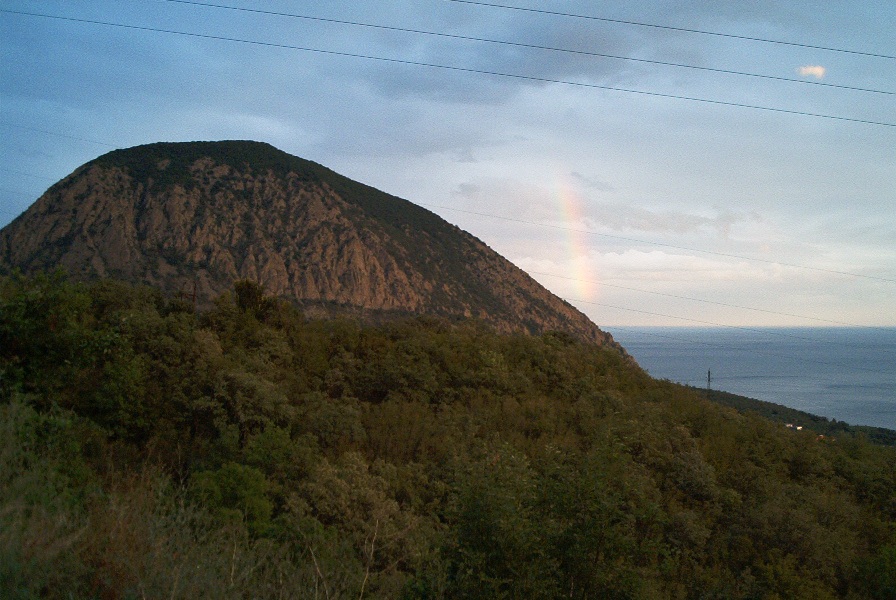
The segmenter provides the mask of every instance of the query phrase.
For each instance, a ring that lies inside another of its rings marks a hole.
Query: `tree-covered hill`
[[[618,352],[577,341],[567,334],[499,336],[484,325],[420,318],[373,327],[349,321],[312,321],[245,281],[203,313],[151,289],[102,280],[88,285],[68,283],[62,275],[0,278],[0,597],[28,598],[896,598],[896,450],[847,434],[831,440],[709,402],[689,388],[651,379]]]

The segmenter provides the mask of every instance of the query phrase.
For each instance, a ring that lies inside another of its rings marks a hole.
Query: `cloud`
[[[606,278],[611,279],[647,281],[661,281],[693,284],[712,282],[734,282],[751,283],[793,280],[800,275],[800,271],[794,268],[776,264],[759,264],[745,259],[699,256],[670,251],[629,249],[621,252],[613,252],[603,253],[598,259]]]
[[[450,193],[457,208],[486,212],[502,217],[524,220],[536,226],[598,232],[613,232],[638,235],[649,234],[682,236],[711,234],[720,239],[729,239],[734,227],[743,228],[762,221],[762,217],[754,211],[744,213],[718,206],[703,214],[690,210],[657,210],[640,206],[630,202],[602,202],[592,199],[599,193],[615,192],[616,188],[607,182],[572,171],[568,178],[594,194],[580,196],[580,207],[571,214],[559,190],[509,177],[479,176],[457,184]]]
[[[610,192],[615,191],[614,186],[604,181],[589,177],[578,172],[574,171],[570,173],[571,177],[585,187],[602,192]]]
[[[757,215],[749,215],[729,210],[716,209],[717,214],[712,217],[684,211],[657,211],[622,203],[589,203],[587,211],[591,227],[596,228],[602,227],[624,232],[643,232],[681,235],[698,233],[704,231],[713,231],[718,237],[727,239],[734,225],[758,220]]]
[[[825,76],[826,72],[826,68],[822,66],[818,65],[806,65],[798,68],[797,71],[801,76],[808,77],[814,77],[817,79],[821,79]]]
[[[473,210],[482,210],[487,208],[487,212],[503,217],[510,217],[538,221],[546,221],[560,209],[556,195],[548,189],[511,178],[496,176],[476,177],[457,185],[452,192],[453,197],[462,201],[465,208]]]

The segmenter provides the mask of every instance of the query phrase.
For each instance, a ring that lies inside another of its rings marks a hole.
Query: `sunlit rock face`
[[[241,141],[161,143],[114,151],[86,164],[50,188],[30,209],[0,232],[0,263],[6,271],[16,267],[26,272],[63,268],[77,277],[107,276],[157,286],[169,293],[194,292],[201,306],[231,288],[235,279],[249,279],[262,284],[269,293],[295,301],[316,317],[346,311],[357,315],[418,314],[455,318],[476,318],[503,332],[541,333],[552,330],[564,331],[577,339],[620,347],[578,310],[558,298],[476,238],[421,207],[350,180],[315,163],[294,157],[264,143]]]

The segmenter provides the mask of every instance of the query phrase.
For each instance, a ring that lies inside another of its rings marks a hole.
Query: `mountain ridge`
[[[485,243],[420,206],[350,179],[319,164],[286,153],[264,142],[232,140],[215,142],[162,142],[109,152],[85,164],[47,190],[26,212],[0,231],[0,263],[7,269],[18,268],[26,272],[63,267],[78,277],[106,276],[155,285],[172,294],[195,286],[200,303],[206,304],[241,278],[257,281],[272,294],[294,300],[313,314],[343,309],[374,313],[417,314],[480,319],[504,333],[563,331],[579,339],[625,350],[577,309],[550,293],[527,274],[489,248]]]

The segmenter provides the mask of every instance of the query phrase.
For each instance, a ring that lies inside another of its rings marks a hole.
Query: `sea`
[[[896,328],[838,328],[638,327],[619,326],[605,328],[654,377],[702,388],[707,387],[777,404],[855,425],[868,425],[896,430]]]

